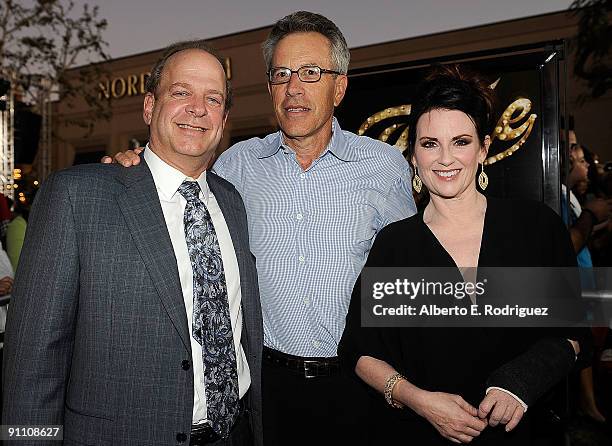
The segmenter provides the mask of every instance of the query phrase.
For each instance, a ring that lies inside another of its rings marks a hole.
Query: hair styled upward
[[[154,65],[148,78],[145,84],[145,91],[156,96],[157,91],[161,78],[164,69],[168,59],[179,52],[193,49],[203,51],[210,54],[217,59],[223,68],[223,70],[226,75],[226,79],[224,111],[227,115],[232,104],[232,92],[230,82],[227,78],[227,74],[225,68],[224,60],[214,48],[204,40],[190,40],[186,41],[177,42],[167,47],[162,55]]]
[[[331,61],[334,67],[321,67],[338,71],[343,74],[347,73],[350,60],[350,53],[345,39],[342,33],[334,23],[325,17],[319,14],[305,11],[298,11],[286,16],[275,23],[267,38],[262,45],[263,55],[267,70],[272,69],[272,59],[275,48],[279,41],[288,35],[293,33],[304,32],[315,32],[321,34],[329,40],[330,46]]]
[[[409,123],[410,128],[408,140],[408,159],[410,163],[415,152],[416,136],[416,124],[421,116],[433,110],[457,110],[467,114],[474,124],[479,141],[482,146],[486,136],[493,130],[494,122],[495,96],[487,81],[483,78],[460,65],[452,65],[438,66],[429,74],[416,90],[416,94],[412,102]]]

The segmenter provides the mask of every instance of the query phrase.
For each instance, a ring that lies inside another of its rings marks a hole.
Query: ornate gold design
[[[524,120],[530,112],[532,104],[531,100],[521,97],[512,102],[503,112],[490,136],[492,145],[495,139],[506,142],[521,138],[510,147],[485,159],[484,165],[491,165],[512,155],[524,144],[533,129],[534,124],[537,118],[537,114],[530,114],[526,120],[516,128],[512,125]],[[411,112],[411,104],[405,104],[380,110],[367,118],[361,125],[358,131],[358,135],[363,135],[373,126],[388,119],[400,116],[408,116]],[[385,142],[399,130],[404,129],[393,146],[403,151],[407,146],[409,129],[404,121],[387,126],[378,136],[379,140]],[[494,89],[501,79],[497,79],[490,87]]]
[[[391,126],[386,128],[378,137],[379,141],[387,142],[387,140],[397,129],[401,127],[401,124],[394,124]],[[398,146],[398,143],[403,143],[405,148],[407,143],[408,137],[408,128],[407,126],[401,134],[399,138],[395,145]]]
[[[496,138],[502,141],[507,141],[521,138],[509,148],[495,155],[488,157],[484,162],[485,165],[490,165],[502,160],[513,154],[525,143],[533,128],[537,115],[532,113],[520,126],[514,128],[510,125],[516,123],[524,119],[531,109],[531,101],[526,98],[519,98],[510,104],[502,114],[497,123],[491,136],[490,135],[492,144]],[[518,116],[512,117],[518,111]]]
[[[398,106],[387,108],[372,115],[365,120],[361,125],[358,131],[358,135],[364,135],[367,130],[372,126],[384,120],[399,116],[409,116],[411,111],[411,105],[409,104]],[[385,129],[377,138],[381,141],[386,142],[390,136],[403,126],[402,124],[393,124]],[[406,127],[400,135],[395,144],[399,149],[403,150],[407,147],[408,135],[408,128]]]

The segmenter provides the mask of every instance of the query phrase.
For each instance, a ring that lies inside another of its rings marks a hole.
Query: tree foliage
[[[594,99],[603,95],[612,87],[612,59],[610,54],[612,41],[612,24],[610,20],[612,9],[612,0],[574,0],[569,8],[579,17],[578,32],[573,45],[576,57],[574,68],[574,73],[577,77],[586,81],[591,95]]]
[[[84,100],[91,111],[89,115],[70,122],[83,127],[91,128],[93,119],[110,114],[108,104],[97,100],[97,94],[93,86],[103,73],[101,65],[92,63],[108,60],[103,33],[107,26],[106,20],[98,17],[98,6],[90,7],[87,3],[78,11],[72,0],[1,0],[0,5],[0,76],[17,79],[22,89],[22,100],[35,108],[39,103],[41,98],[57,95],[70,107],[76,100]],[[85,65],[82,69],[74,70],[75,65]]]

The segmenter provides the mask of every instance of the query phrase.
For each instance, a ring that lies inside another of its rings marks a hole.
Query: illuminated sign
[[[145,94],[145,83],[150,73],[144,72],[146,73],[134,74],[123,77],[118,77],[104,81],[98,83],[99,88],[98,95],[98,99],[117,99]]]
[[[146,81],[150,73],[147,72],[137,74],[133,74],[123,77],[117,77],[103,81],[98,83],[98,99],[122,99],[120,98],[142,95],[146,93],[145,87]],[[224,58],[224,67],[228,79],[232,78],[231,58]]]
[[[492,144],[496,138],[501,141],[509,141],[521,138],[510,147],[486,159],[483,164],[490,165],[509,157],[523,145],[531,133],[537,118],[537,114],[530,114],[526,120],[516,127],[511,126],[527,117],[532,107],[532,100],[520,97],[507,106],[490,136]],[[375,113],[367,118],[361,125],[358,131],[359,135],[370,136],[384,142],[397,132],[402,131],[394,145],[403,151],[407,148],[409,127],[406,118],[401,122],[397,122],[387,126],[382,133],[368,135],[368,130],[381,122],[403,116],[409,116],[411,112],[411,103],[398,106],[390,107]],[[494,90],[500,78],[489,87]]]

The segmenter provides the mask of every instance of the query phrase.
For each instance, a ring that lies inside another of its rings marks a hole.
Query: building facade
[[[147,142],[148,130],[142,119],[142,108],[145,76],[164,50],[160,49],[132,56],[115,59],[103,65],[107,73],[95,86],[100,101],[107,101],[112,112],[110,120],[98,120],[86,138],[83,129],[73,126],[63,125],[55,129],[58,138],[52,153],[53,170],[84,162],[96,162],[105,154],[113,154],[134,144]],[[577,32],[577,18],[567,11],[531,17],[351,49],[350,73],[363,69],[392,64],[434,59],[455,55],[532,44],[541,42],[571,39]],[[234,91],[234,103],[219,150],[223,151],[234,142],[253,136],[263,135],[276,130],[276,124],[268,92],[261,46],[270,29],[266,27],[211,39],[209,41],[226,59],[226,65]],[[576,132],[581,142],[599,154],[604,161],[612,159],[612,119],[609,112],[612,108],[612,93],[596,100],[580,101],[580,96],[586,91],[582,83],[573,78],[571,57],[566,56],[566,80],[562,88],[568,113],[574,115]],[[69,107],[60,102],[55,110],[64,120],[85,115],[88,109],[85,104]]]

